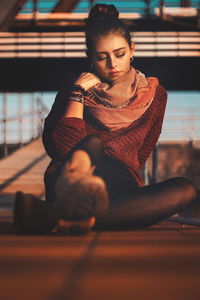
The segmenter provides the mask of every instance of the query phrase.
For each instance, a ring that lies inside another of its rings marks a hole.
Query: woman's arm
[[[84,107],[83,103],[73,101],[69,101],[69,103],[68,104],[65,112],[64,115],[65,118],[73,118],[71,117],[83,119],[83,115]]]
[[[67,110],[70,95],[69,91],[61,90],[56,96],[54,103],[49,114],[45,120],[42,138],[45,149],[47,153],[51,158],[56,160],[60,160],[64,159],[68,152],[82,139],[87,135],[85,128],[85,123],[83,118],[79,118],[80,114],[78,110],[71,111],[71,116],[66,117]],[[82,109],[83,104],[80,104]]]
[[[57,160],[64,159],[68,152],[82,139],[88,135],[85,128],[85,123],[83,119],[84,102],[84,93],[92,86],[98,83],[99,79],[91,73],[83,73],[76,81],[70,90],[64,89],[57,94],[55,101],[49,114],[45,120],[44,128],[43,133],[43,143],[46,151],[51,158]],[[81,97],[80,97],[83,101],[79,102],[72,100],[76,95],[77,91],[81,92]]]

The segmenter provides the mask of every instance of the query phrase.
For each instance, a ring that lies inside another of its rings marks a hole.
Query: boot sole
[[[89,234],[87,233],[91,232],[92,228],[95,224],[95,218],[93,217],[86,220],[78,221],[69,221],[61,219],[59,220],[57,225],[54,231],[58,233],[69,235],[80,235]]]
[[[93,216],[95,216],[103,212],[107,209],[108,205],[108,196],[105,183],[101,177],[95,176],[88,176],[77,181],[68,187],[67,186],[66,192],[63,186],[63,194],[62,201],[57,203],[57,209],[59,217],[65,220],[76,220],[87,219]]]

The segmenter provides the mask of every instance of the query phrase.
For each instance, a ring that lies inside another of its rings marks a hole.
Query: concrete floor
[[[50,300],[60,300],[64,299],[75,300],[134,299],[139,300],[148,299],[152,300],[157,299],[171,300],[176,299],[186,300],[193,299],[200,299],[200,228],[196,226],[186,225],[165,221],[143,230],[92,232],[84,236],[68,236],[51,233],[44,236],[14,234],[12,220],[14,193],[19,189],[25,192],[33,192],[37,195],[43,196],[44,189],[42,177],[49,160],[45,155],[40,139],[0,162],[1,173],[0,178],[0,291],[0,299],[5,300],[9,299]]]

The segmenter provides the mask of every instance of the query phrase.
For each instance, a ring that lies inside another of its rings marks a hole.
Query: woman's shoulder
[[[155,115],[159,114],[164,111],[165,111],[167,100],[167,92],[165,88],[160,84],[158,83],[157,87],[156,88],[152,103],[151,104],[149,108],[148,108],[146,112],[147,114],[148,115],[153,113]]]
[[[158,84],[156,88],[155,96],[154,97],[159,99],[160,101],[164,101],[164,103],[167,99],[167,92],[165,88],[160,84]]]

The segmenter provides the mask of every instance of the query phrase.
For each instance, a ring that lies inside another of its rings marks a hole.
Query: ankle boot
[[[15,196],[14,209],[14,228],[16,232],[20,233],[43,234],[48,232],[54,229],[58,221],[55,209],[48,203],[30,194],[26,194],[20,191],[18,191]]]
[[[67,220],[84,220],[90,218],[99,214],[103,212],[107,209],[109,200],[105,182],[101,177],[93,175],[95,167],[88,164],[88,168],[81,168],[81,165],[77,165],[76,167],[72,167],[68,161],[65,165],[56,183],[55,188],[55,193],[56,197],[55,201],[55,205],[57,213],[60,219]]]

